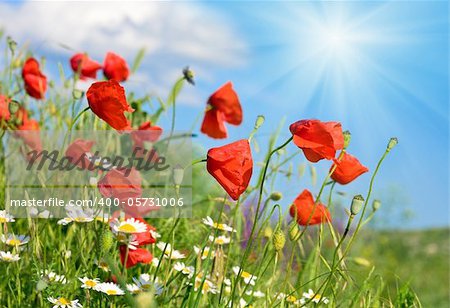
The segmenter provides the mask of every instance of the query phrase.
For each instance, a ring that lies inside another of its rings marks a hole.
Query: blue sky
[[[134,3],[118,9],[119,4],[63,2],[57,3],[0,3],[0,22],[19,42],[28,42],[34,53],[49,57],[49,62],[65,61],[74,52],[60,47],[59,42],[68,45],[74,50],[86,50],[99,59],[106,50],[115,50],[130,60],[139,47],[147,46],[148,54],[139,73],[129,81],[129,86],[164,95],[182,67],[188,63],[197,73],[197,87],[187,87],[180,97],[180,111],[177,120],[179,130],[188,129],[201,111],[209,94],[226,81],[231,80],[240,96],[244,111],[244,124],[238,127],[229,127],[230,141],[247,137],[258,114],[265,114],[266,122],[259,134],[258,141],[271,134],[282,118],[286,120],[283,139],[289,137],[288,125],[297,120],[308,118],[340,121],[353,135],[350,151],[372,170],[391,136],[397,136],[400,142],[383,166],[375,186],[375,196],[385,201],[379,215],[387,218],[391,227],[415,228],[448,225],[449,218],[448,179],[448,2],[387,2],[250,2]],[[285,205],[299,192],[311,186],[307,180],[280,185],[285,192]],[[339,189],[350,193],[345,202],[355,193],[365,193],[370,175],[364,175],[358,181]],[[414,217],[406,223],[393,214],[405,208],[413,209]],[[214,141],[200,135],[199,141],[207,147],[221,145],[225,141]],[[329,168],[329,162],[320,162],[317,166],[321,175]],[[305,161],[299,156],[297,163]]]

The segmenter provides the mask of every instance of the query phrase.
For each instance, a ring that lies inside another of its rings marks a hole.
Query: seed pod
[[[101,236],[100,241],[100,246],[102,253],[108,253],[112,246],[113,246],[114,242],[113,234],[108,230],[104,230]]]
[[[374,212],[378,210],[381,206],[381,201],[376,199],[375,199],[372,204],[372,208]]]
[[[357,215],[360,211],[362,207],[364,204],[364,199],[362,195],[357,195],[355,196],[354,196],[352,201],[350,211],[352,215]]]
[[[270,227],[272,226],[267,226],[264,230],[264,237],[268,238],[272,238],[273,232],[272,228]]]
[[[279,201],[282,197],[282,193],[280,192],[273,192],[270,196],[269,198],[273,201]]]
[[[344,149],[347,149],[348,145],[349,146],[351,139],[351,134],[348,130],[343,132],[344,138]]]
[[[389,151],[393,149],[398,143],[398,139],[395,137],[394,137],[390,139],[388,144],[387,149]]]
[[[256,130],[260,128],[264,123],[265,121],[265,117],[262,115],[258,115],[258,116],[255,122],[254,129]]]
[[[274,233],[272,239],[272,243],[276,251],[279,252],[284,248],[286,240],[284,234],[280,228],[277,228]]]

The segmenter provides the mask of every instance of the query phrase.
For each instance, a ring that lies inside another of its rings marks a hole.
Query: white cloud
[[[135,76],[129,83],[149,83],[150,89],[165,94],[174,80],[174,71],[178,75],[183,66],[189,64],[198,72],[205,72],[215,68],[238,67],[245,64],[248,51],[247,46],[239,34],[221,14],[198,3],[165,2],[25,2],[21,4],[10,2],[0,3],[0,26],[3,26],[8,34],[21,44],[29,42],[31,50],[41,55],[56,54],[68,57],[76,51],[86,51],[95,59],[101,62],[106,51],[114,51],[124,56],[131,63],[140,47],[146,47],[146,55],[143,66],[144,75]],[[62,45],[68,46],[71,50],[64,49]],[[206,77],[214,79],[210,73]]]

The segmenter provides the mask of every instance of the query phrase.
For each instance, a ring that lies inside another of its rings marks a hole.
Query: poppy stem
[[[88,106],[79,113],[73,120],[69,126],[68,129],[67,133],[65,135],[61,149],[64,149],[65,144],[67,140],[67,139],[71,133],[73,127],[76,122],[81,116],[83,114],[90,109],[90,106]]]
[[[293,136],[292,136],[281,145],[271,151],[267,157],[264,168],[261,180],[261,183],[255,217],[253,222],[251,231],[245,251],[240,263],[239,270],[236,277],[240,277],[241,275],[253,243],[253,237],[259,217],[259,213],[262,201],[262,197],[264,190],[264,184],[267,172],[271,158],[274,154],[285,147],[293,140]],[[231,306],[233,306],[235,290],[236,290],[236,284],[235,284],[232,291],[229,304],[231,303]]]

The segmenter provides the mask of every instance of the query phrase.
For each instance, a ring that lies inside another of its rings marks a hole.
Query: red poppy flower
[[[253,161],[250,146],[248,140],[244,139],[221,147],[210,149],[207,154],[207,170],[219,183],[223,187],[233,200],[237,200],[241,194],[245,191],[248,186],[252,173]]]
[[[87,100],[92,111],[100,118],[109,124],[110,126],[119,131],[131,129],[129,121],[125,118],[124,112],[132,112],[134,111],[128,104],[126,100],[124,88],[115,80],[108,81],[105,81],[93,83],[87,92]]]
[[[227,130],[224,124],[224,114],[216,109],[212,109],[206,110],[201,129],[201,133],[202,132],[212,138],[218,139],[222,139],[227,138]]]
[[[344,139],[341,124],[337,122],[322,122],[318,120],[301,120],[290,125],[290,130],[293,135],[293,141],[298,147],[302,149],[307,159],[311,162],[317,162],[323,159],[331,160],[335,157],[336,151],[342,149],[344,145]]]
[[[25,146],[21,147],[21,151],[27,160],[29,161],[33,158],[32,152],[34,151],[38,152],[38,153],[42,151],[42,143],[41,143],[39,123],[33,119],[28,119],[28,117],[25,117],[22,123],[15,132],[15,135],[23,140]]]
[[[10,115],[9,106],[10,100],[8,97],[1,95],[0,96],[0,121],[1,123],[0,127],[5,127],[6,122],[10,120]]]
[[[120,168],[116,169],[114,168],[107,172],[105,176],[99,181],[97,185],[100,192],[103,197],[110,198],[116,198],[123,202],[127,204],[128,199],[132,198],[133,199],[140,198],[142,195],[142,186],[141,188],[142,179],[140,173],[134,168],[129,169],[125,168]]]
[[[132,151],[136,153],[136,157],[141,157],[145,156],[152,161],[156,161],[158,155],[155,149],[151,149],[144,155],[145,146],[144,142],[148,142],[151,143],[155,142],[159,139],[162,134],[163,130],[160,126],[152,125],[150,121],[147,121],[139,126],[138,130],[131,131],[131,137],[133,141],[133,147]]]
[[[151,263],[153,258],[152,254],[147,250],[143,248],[129,249],[128,250],[128,256],[127,253],[127,246],[122,244],[119,248],[120,253],[120,257],[122,265],[124,265],[125,261],[125,257],[126,259],[126,268],[129,268],[134,266],[140,263],[147,264]]]
[[[71,163],[75,164],[81,168],[86,169],[92,170],[95,168],[89,168],[91,164],[91,160],[86,156],[86,153],[90,153],[91,149],[95,142],[93,141],[80,139],[76,139],[75,141],[70,144],[66,150],[65,155]]]
[[[147,228],[147,232],[137,233],[132,235],[132,241],[138,244],[134,245],[135,246],[141,246],[155,243],[156,241],[156,237],[155,239],[150,231],[154,231],[157,229],[156,228],[147,223],[143,218],[127,213],[126,212],[124,219],[134,218],[136,220],[145,224]],[[115,211],[112,215],[109,222],[119,219],[120,213],[120,211]]]
[[[70,60],[70,64],[72,69],[75,73],[79,73],[81,79],[91,78],[96,79],[97,71],[102,68],[101,64],[93,60],[85,53],[76,53]]]
[[[127,64],[125,60],[120,56],[112,52],[108,52],[105,58],[103,71],[106,78],[115,80],[119,82],[125,81],[128,79],[130,72]]]
[[[40,71],[39,64],[37,60],[33,58],[28,58],[25,63],[22,70],[22,76],[24,81],[25,87],[27,94],[34,98],[39,99],[44,98],[47,87],[47,79],[45,75]]]
[[[319,224],[327,221],[327,220],[331,222],[331,216],[327,208],[323,204],[319,203],[315,204],[313,196],[309,190],[305,189],[294,201],[290,208],[290,213],[291,217],[296,218],[299,225],[310,225]]]
[[[335,160],[335,162],[330,169],[331,170],[337,163],[337,166],[331,177],[333,180],[343,185],[347,184],[351,182],[364,173],[370,171],[366,167],[361,164],[357,158],[349,154],[345,153],[344,154],[340,161]]]
[[[228,82],[209,97],[207,105],[207,110],[201,128],[201,132],[213,138],[222,139],[227,137],[227,130],[224,124],[224,122],[234,125],[240,125],[242,122],[242,108],[237,93],[233,90],[231,82]]]

